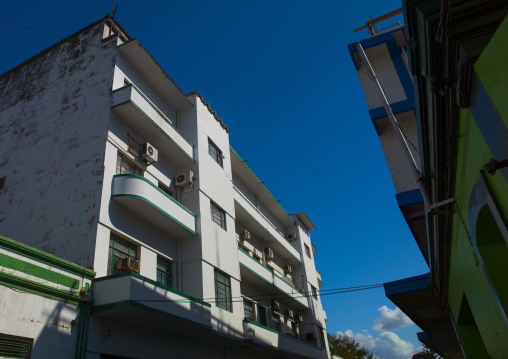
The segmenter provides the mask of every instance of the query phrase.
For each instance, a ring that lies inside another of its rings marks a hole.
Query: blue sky
[[[318,229],[310,234],[317,249],[316,261],[326,289],[381,283],[424,273],[428,270],[395,201],[395,192],[377,136],[369,118],[367,107],[354,66],[347,50],[347,44],[368,36],[367,30],[353,34],[353,29],[360,27],[372,16],[377,17],[401,7],[400,0],[378,1],[262,1],[142,1],[122,0],[119,4],[116,18],[128,33],[139,40],[185,93],[198,90],[230,127],[230,143],[290,213],[306,212]],[[67,36],[110,12],[112,1],[46,1],[11,2],[3,4],[0,19]],[[373,331],[374,320],[381,317],[380,307],[396,308],[385,296],[382,288],[367,291],[323,296],[322,301],[327,312],[329,332],[350,332],[365,343],[374,342],[372,349],[381,357],[391,354],[380,341],[393,335]],[[56,42],[60,38],[0,23],[3,49],[0,55],[0,74]],[[397,337],[419,347],[415,333],[420,330],[413,326],[393,330]],[[396,313],[382,309],[384,320],[399,318]]]

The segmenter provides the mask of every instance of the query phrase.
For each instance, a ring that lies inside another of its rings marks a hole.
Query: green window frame
[[[244,302],[244,314],[245,318],[252,318],[253,321],[254,319],[254,303],[248,300],[244,299],[243,304]]]
[[[258,310],[259,324],[266,326],[267,326],[267,319],[266,315],[267,311],[266,308],[260,305],[258,305]]]
[[[111,233],[110,236],[109,250],[108,261],[108,275],[119,273],[120,271],[116,270],[116,265],[118,260],[129,257],[136,259],[138,258],[138,252],[137,245],[113,233]]]
[[[131,160],[119,152],[118,153],[117,157],[116,170],[116,174],[132,174],[143,175],[143,170],[139,167]]]
[[[272,318],[271,316],[272,324],[272,328],[277,331],[280,332],[281,332],[281,325],[280,316],[277,314],[273,312],[272,313]]]
[[[214,203],[210,201],[211,211],[211,220],[225,230],[227,230],[226,225],[226,218],[225,211],[224,211]]]
[[[313,298],[316,300],[318,300],[317,289],[313,286],[311,284],[312,294]]]
[[[232,313],[231,290],[231,284],[229,276],[215,269],[215,282],[216,302],[216,306],[220,308],[224,309]]]
[[[157,272],[157,276],[156,280],[158,284],[159,283],[169,287],[173,288],[173,278],[172,267],[173,263],[170,261],[165,260],[161,258],[157,258],[157,266],[156,270]]]
[[[304,244],[306,254],[310,259],[311,257],[310,248],[305,244]]]
[[[222,152],[209,138],[208,141],[208,148],[210,156],[214,159],[214,161],[218,163],[222,168],[223,166],[223,157]]]

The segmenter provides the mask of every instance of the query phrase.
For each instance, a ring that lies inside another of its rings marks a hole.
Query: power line
[[[63,39],[67,39],[75,42],[97,47],[101,48],[102,46],[97,45],[86,42],[76,39],[71,38],[67,36],[64,36],[57,34],[41,30],[23,25],[0,19],[0,23],[1,22],[11,25],[23,28],[42,33],[58,37]]]
[[[302,295],[290,295],[281,293],[277,294],[262,294],[246,297],[240,296],[234,297],[230,297],[232,303],[237,302],[243,302],[244,299],[250,300],[275,299],[287,299],[288,297],[296,299],[297,298],[306,298],[314,294],[312,291],[303,292],[297,291]],[[339,288],[316,291],[319,296],[332,295],[348,293],[379,288],[383,287],[382,282],[377,284],[374,284],[359,286]],[[179,303],[189,303],[195,301],[191,299],[133,299],[133,301],[140,302],[156,302]],[[213,298],[195,299],[209,304],[227,301],[227,299],[218,299],[214,296]],[[407,279],[398,281],[398,283],[402,283],[416,281],[422,281],[422,278],[409,278]]]

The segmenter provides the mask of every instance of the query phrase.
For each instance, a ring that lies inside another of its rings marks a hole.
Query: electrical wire
[[[342,294],[366,290],[375,289],[383,287],[382,282],[377,284],[374,284],[359,286],[339,288],[316,291],[316,295],[322,296]],[[149,302],[172,303],[189,303],[194,302],[197,300],[209,304],[213,304],[219,302],[224,302],[228,299],[219,299],[215,298],[193,299],[132,299],[132,301],[139,302]],[[276,299],[299,298],[307,298],[314,295],[313,291],[302,292],[297,291],[303,295],[290,295],[281,293],[279,294],[262,294],[251,296],[245,299],[250,300]],[[245,300],[243,296],[229,297],[231,303],[242,302]],[[417,281],[422,281],[422,278],[408,278],[408,279],[396,281],[397,283],[401,283]]]
[[[41,30],[23,25],[0,19],[0,23],[1,22],[11,25],[23,28],[42,33],[58,37],[63,39],[67,39],[78,43],[97,47],[101,48],[104,46],[101,46],[93,44],[83,41],[66,36],[64,36],[57,34]]]

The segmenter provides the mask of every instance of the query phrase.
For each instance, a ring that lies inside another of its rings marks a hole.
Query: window
[[[258,312],[259,320],[259,324],[266,326],[267,326],[266,310],[265,307],[258,305]]]
[[[219,226],[225,230],[226,230],[226,223],[225,212],[212,202],[211,203],[211,217],[212,221],[219,225]]]
[[[326,344],[324,335],[324,331],[323,328],[319,327],[318,326],[318,331],[319,339],[321,344],[321,348],[324,349],[326,349]]]
[[[313,296],[315,300],[318,300],[317,289],[313,286],[311,284],[312,292],[312,296]]]
[[[310,249],[306,244],[304,244],[305,248],[306,255],[310,258],[311,258]]]
[[[291,321],[292,338],[293,337],[298,339],[299,337],[299,327],[297,322]]]
[[[143,174],[142,169],[135,165],[132,161],[128,159],[123,155],[119,153],[118,152],[116,170],[116,174],[134,174],[141,175]]]
[[[252,302],[247,300],[244,300],[244,313],[245,319],[248,319],[253,320],[254,318],[254,306]]]
[[[158,181],[158,185],[159,189],[160,189],[171,197],[173,197],[173,194],[169,187],[163,184],[162,182]]]
[[[230,277],[227,275],[215,269],[215,282],[216,302],[216,306],[223,309],[232,312],[231,296],[231,292]]]
[[[157,282],[164,285],[169,287],[173,287],[172,268],[172,262],[164,260],[158,257],[157,262]]]
[[[110,239],[109,251],[108,262],[108,274],[110,275],[123,272],[121,271],[125,271],[120,269],[122,265],[122,258],[130,258],[137,259],[137,246],[134,244],[112,233],[111,232]]]
[[[216,145],[209,139],[208,142],[208,147],[210,156],[222,167],[223,167],[223,157],[222,153]]]
[[[277,314],[273,312],[272,313],[272,328],[277,331],[280,332],[281,332],[280,316]]]

